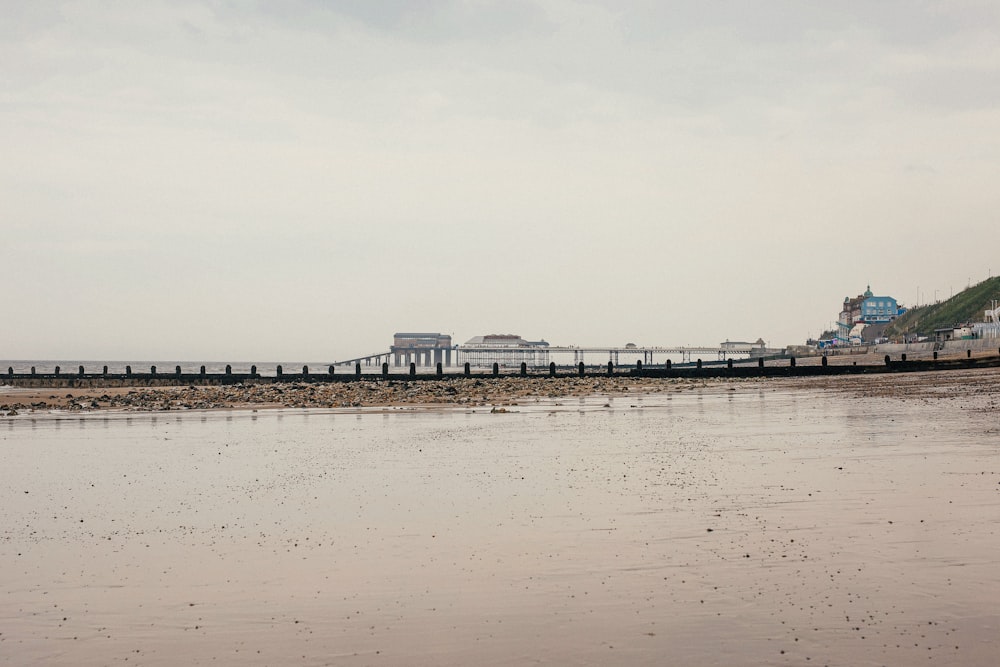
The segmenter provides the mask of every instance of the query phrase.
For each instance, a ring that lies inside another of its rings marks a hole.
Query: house
[[[854,298],[845,297],[838,318],[837,325],[838,329],[837,338],[844,342],[849,341],[853,335],[860,335],[858,324],[868,325],[889,323],[907,310],[900,307],[896,299],[890,296],[877,296],[871,290],[869,285],[864,293]]]

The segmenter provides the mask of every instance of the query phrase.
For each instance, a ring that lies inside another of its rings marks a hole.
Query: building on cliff
[[[864,293],[854,298],[845,297],[838,319],[838,327],[837,336],[839,344],[848,344],[855,341],[859,342],[860,332],[866,327],[861,325],[887,324],[905,312],[906,308],[900,307],[896,299],[890,296],[876,296],[871,290],[869,285]]]

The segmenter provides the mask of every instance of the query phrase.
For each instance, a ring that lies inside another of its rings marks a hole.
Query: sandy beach
[[[992,665],[1000,651],[1000,476],[997,371],[707,382],[620,379],[496,380],[284,387],[279,399],[267,387],[187,388],[32,396],[47,405],[0,421],[0,664],[509,665],[513,664],[880,665]],[[1,400],[28,400],[14,391]]]

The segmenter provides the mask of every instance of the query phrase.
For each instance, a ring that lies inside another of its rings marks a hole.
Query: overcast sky
[[[799,342],[831,325],[843,300],[870,288],[908,304],[940,298],[1000,271],[1000,5],[993,0],[762,2],[354,0],[67,2],[0,0],[0,299],[0,358],[73,359],[336,360],[387,349],[394,331],[442,331],[462,341],[485,333],[513,333],[558,344],[700,345],[762,337],[775,346]]]

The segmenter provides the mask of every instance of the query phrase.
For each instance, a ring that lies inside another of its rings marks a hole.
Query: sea
[[[616,664],[639,665],[993,665],[1000,652],[1000,454],[995,412],[947,399],[910,400],[863,391],[835,391],[753,382],[706,385],[685,382],[657,395],[625,391],[583,398],[539,397],[494,413],[487,408],[273,409],[162,413],[40,413],[0,419],[0,664],[429,665]]]
[[[179,365],[183,374],[198,373],[203,365],[208,373],[223,373],[228,365],[235,374],[248,374],[255,365],[258,373],[264,376],[275,376],[279,364],[285,373],[299,373],[305,365],[312,372],[325,373],[332,362],[308,362],[206,361],[152,360],[119,360],[115,361],[99,360],[0,360],[0,380],[3,374],[11,369],[16,373],[30,373],[33,366],[39,374],[51,373],[59,366],[61,373],[77,373],[80,366],[84,367],[86,373],[100,373],[106,365],[110,374],[124,374],[128,366],[136,373],[148,373],[153,366],[160,373],[172,373]],[[342,366],[335,370],[346,372],[346,368]]]

